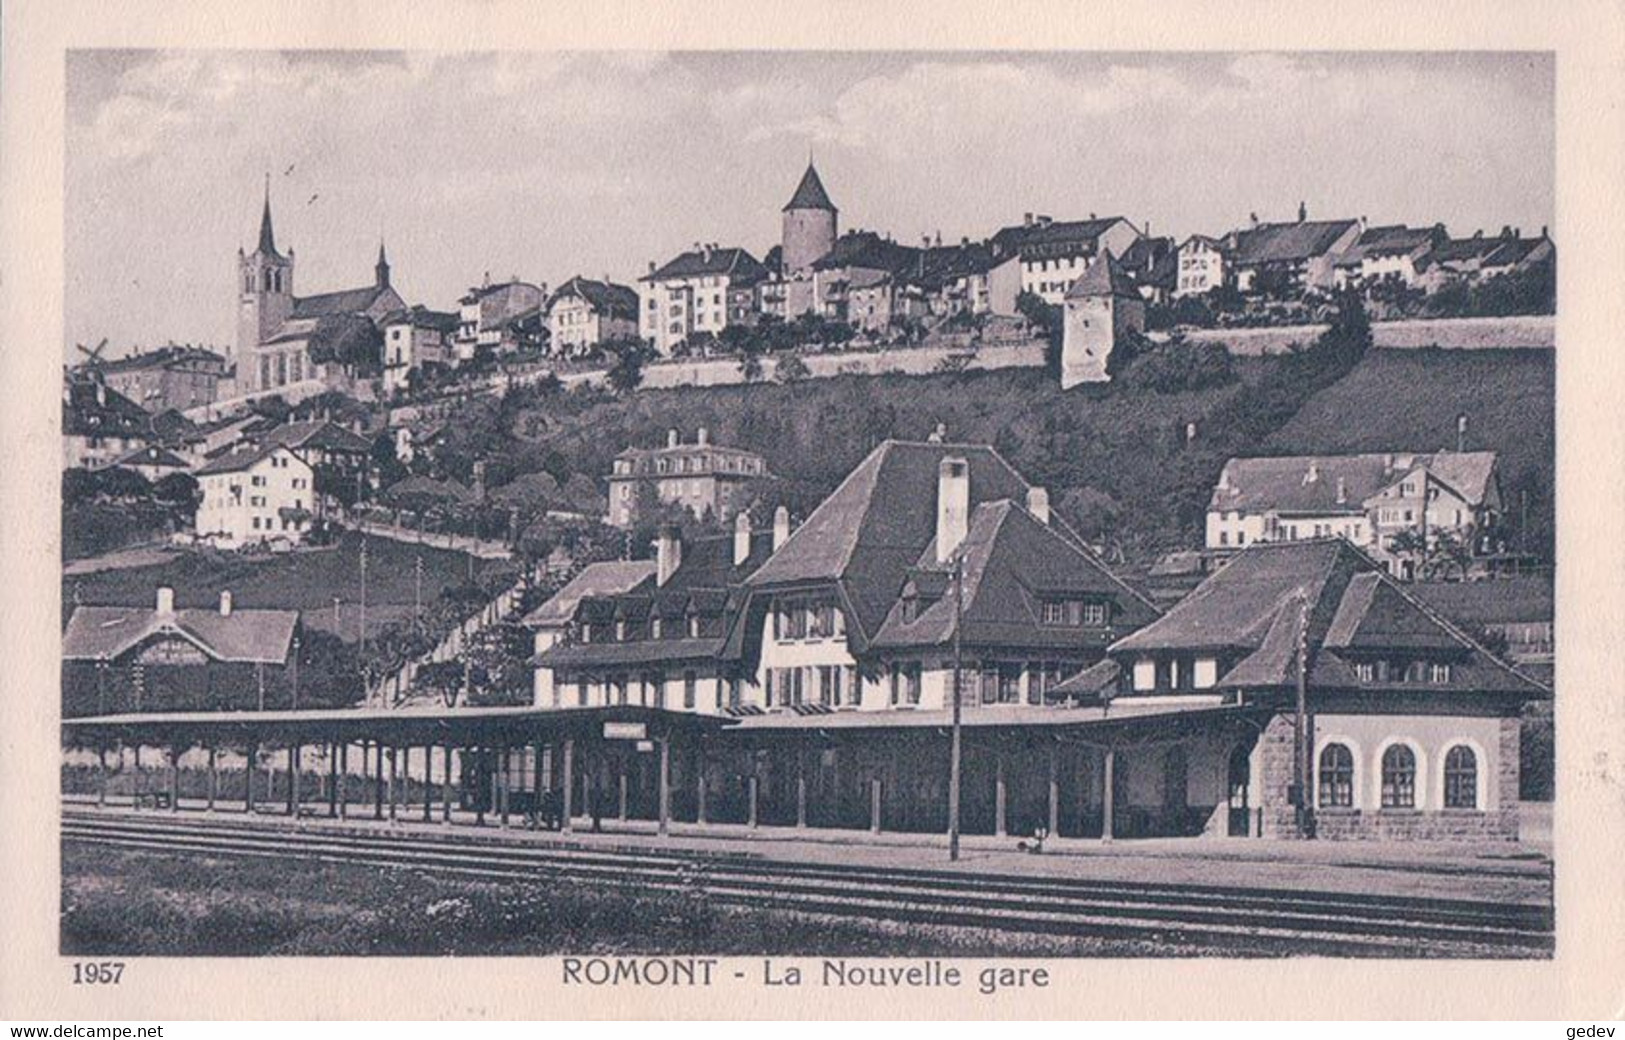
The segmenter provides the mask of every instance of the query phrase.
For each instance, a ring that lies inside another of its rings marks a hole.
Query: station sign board
[[[603,724],[603,739],[608,740],[627,740],[642,741],[648,739],[646,722],[628,722],[606,721]]]

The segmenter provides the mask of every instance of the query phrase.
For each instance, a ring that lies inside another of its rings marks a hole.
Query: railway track
[[[1351,956],[1547,957],[1553,949],[1553,914],[1548,906],[1463,900],[1218,886],[1128,882],[798,862],[675,850],[576,847],[323,827],[297,830],[286,826],[169,817],[141,818],[65,812],[62,839],[147,851],[202,856],[281,858],[402,868],[488,880],[562,880],[625,886],[633,890],[702,891],[716,903],[868,919],[1068,936],[1175,941],[1238,951]]]

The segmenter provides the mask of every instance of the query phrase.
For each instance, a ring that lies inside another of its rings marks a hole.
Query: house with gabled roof
[[[565,282],[555,291],[546,304],[546,313],[550,331],[550,349],[554,356],[569,358],[581,355],[608,341],[636,337],[638,333],[638,294],[632,287],[611,282],[607,277],[596,281],[578,275]]]
[[[302,541],[314,516],[316,497],[313,468],[290,448],[278,442],[240,448],[211,460],[195,472],[201,494],[194,527],[198,538],[228,549],[267,544],[290,546]]]
[[[1416,286],[1423,259],[1435,248],[1449,239],[1442,224],[1423,228],[1392,225],[1366,228],[1351,247],[1336,259],[1334,266],[1334,284],[1339,289],[1369,285],[1378,282],[1396,282],[1408,286]]]
[[[1305,208],[1300,204],[1298,221],[1288,223],[1257,223],[1228,235],[1226,264],[1237,289],[1243,293],[1277,297],[1290,296],[1312,290],[1327,290],[1335,284],[1335,263],[1358,239],[1363,230],[1363,221],[1352,219],[1309,221]]]
[[[236,608],[230,591],[220,592],[217,606],[177,608],[173,588],[159,587],[152,607],[83,605],[75,607],[63,635],[63,717],[135,712],[242,709],[288,706],[292,692],[285,673],[293,655],[300,617],[297,611]]]
[[[1416,576],[1417,561],[1395,548],[1395,539],[1407,531],[1434,544],[1445,532],[1459,540],[1475,555],[1489,555],[1498,543],[1503,510],[1494,452],[1387,453],[1320,456],[1293,456],[1229,459],[1212,493],[1207,512],[1206,547],[1222,555],[1257,543],[1339,537],[1366,551],[1403,579]]]
[[[534,659],[560,707],[624,703],[674,707],[738,719],[708,762],[678,765],[676,787],[694,790],[713,818],[846,825],[878,810],[875,825],[917,830],[940,812],[942,758],[930,749],[951,707],[957,656],[962,707],[984,735],[1005,734],[1014,745],[1060,720],[1051,691],[1065,677],[1099,658],[1110,641],[1158,616],[1155,607],[1111,573],[1051,511],[1044,490],[1031,487],[990,446],[932,441],[881,444],[798,526],[780,509],[770,531],[753,531],[747,514],[739,514],[732,539],[685,544],[668,532],[657,542],[654,575],[639,578],[621,595],[585,598],[543,613],[572,617],[567,633]],[[980,787],[970,801],[977,826],[995,827],[992,801]],[[976,783],[992,777],[993,757],[973,754]]]
[[[1020,259],[1021,291],[1034,293],[1053,306],[1061,304],[1068,289],[1098,255],[1107,251],[1122,257],[1143,234],[1123,216],[1096,217],[1093,213],[1085,220],[1057,221],[1048,216],[1025,213],[1021,224],[1003,227],[989,240],[994,256],[998,260],[1013,256]]]
[[[1160,703],[1233,707],[1253,713],[1257,728],[1252,734],[1216,730],[1135,754],[1118,753],[1108,773],[1115,787],[1112,814],[1118,832],[1294,836],[1301,833],[1295,804],[1297,762],[1306,761],[1303,828],[1323,838],[1517,840],[1520,714],[1526,704],[1550,697],[1550,689],[1503,662],[1342,539],[1254,545],[1237,555],[1160,618],[1112,644],[1104,661],[1060,684],[1061,695],[1132,711]],[[1296,712],[1301,686],[1305,712]]]

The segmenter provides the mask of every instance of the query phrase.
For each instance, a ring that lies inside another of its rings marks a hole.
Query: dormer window
[[[625,641],[627,630],[627,622],[623,619],[618,619],[615,623],[615,641]]]
[[[651,619],[651,638],[655,640],[661,639],[663,634],[663,618],[656,616]]]
[[[698,638],[700,635],[700,616],[696,613],[690,613],[687,618],[687,632],[689,638]]]

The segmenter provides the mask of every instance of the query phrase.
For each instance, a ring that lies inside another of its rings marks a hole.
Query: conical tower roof
[[[836,208],[830,199],[813,164],[810,162],[791,200],[785,205],[784,210],[824,210],[835,213]]]
[[[1066,298],[1096,297],[1112,295],[1134,297],[1139,296],[1133,283],[1109,249],[1103,251],[1073,283],[1066,292]]]

